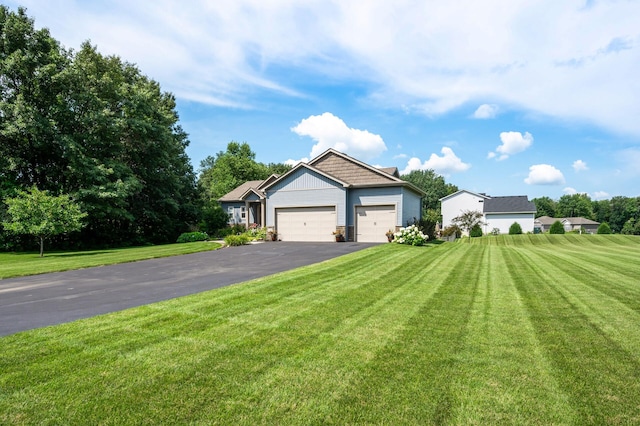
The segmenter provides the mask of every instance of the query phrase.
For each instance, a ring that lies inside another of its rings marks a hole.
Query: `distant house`
[[[583,231],[587,233],[594,234],[596,233],[600,223],[592,220],[581,217],[553,218],[546,216],[542,216],[535,219],[535,223],[534,226],[541,232],[546,232],[554,222],[559,221],[561,222],[564,228],[565,232],[576,231]]]
[[[400,179],[397,168],[376,168],[333,149],[329,149],[307,163],[300,163],[283,176],[272,176],[265,181],[247,182],[219,199],[222,206],[230,215],[230,221],[247,225],[255,223],[277,233],[278,239],[285,241],[335,241],[335,233],[342,233],[348,241],[369,242],[387,242],[386,233],[397,229],[421,217],[421,198],[426,194],[410,183]]]
[[[537,210],[534,203],[528,200],[527,196],[502,196],[494,197],[465,190],[461,190],[440,199],[441,204],[442,222],[442,228],[451,227],[454,218],[460,216],[463,211],[480,211],[483,215],[483,230],[485,234],[497,229],[502,233],[508,233],[511,225],[515,222],[519,223],[523,232],[533,232],[535,215]]]

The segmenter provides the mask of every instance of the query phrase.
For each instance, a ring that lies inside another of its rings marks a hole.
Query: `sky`
[[[229,141],[247,142],[256,154],[256,160],[265,163],[308,161],[331,147],[374,166],[397,167],[401,173],[430,168],[459,188],[496,196],[519,195],[557,199],[566,194],[585,193],[595,200],[640,194],[640,0],[496,0],[447,2],[431,0],[236,0],[232,1],[116,0],[26,0],[2,2],[11,8],[26,7],[37,28],[46,27],[65,48],[77,50],[88,39],[102,54],[119,56],[175,95],[182,128],[190,135],[187,153],[197,171],[203,158],[225,150]]]

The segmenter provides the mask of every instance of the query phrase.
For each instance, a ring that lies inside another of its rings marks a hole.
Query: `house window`
[[[247,207],[243,206],[241,208],[241,218],[244,219],[246,218],[246,208]]]
[[[229,216],[232,217],[233,217],[234,213],[234,208],[233,206],[229,206],[227,211],[228,211]]]

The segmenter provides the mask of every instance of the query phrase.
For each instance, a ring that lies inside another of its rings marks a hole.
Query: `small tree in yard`
[[[551,226],[549,230],[549,233],[552,234],[564,234],[565,232],[564,228],[562,224],[559,220],[556,220]]]
[[[515,235],[522,234],[523,232],[521,226],[518,222],[515,222],[510,226],[509,231],[509,235]]]
[[[471,239],[471,231],[476,225],[481,226],[482,224],[483,214],[478,211],[462,211],[461,215],[456,217],[452,219],[452,223],[458,226],[462,230],[468,233]]]
[[[27,192],[18,190],[16,196],[5,200],[9,220],[2,223],[3,227],[8,231],[17,234],[25,234],[32,235],[38,238],[40,242],[40,257],[43,257],[44,240],[57,235],[80,230],[84,225],[81,221],[88,215],[81,211],[80,207],[68,195],[52,196],[45,191],[40,191],[35,186]]]

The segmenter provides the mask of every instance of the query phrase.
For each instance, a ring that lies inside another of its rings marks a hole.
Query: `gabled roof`
[[[230,202],[243,201],[245,196],[247,192],[253,189],[257,194],[260,194],[260,191],[256,189],[265,181],[261,180],[255,180],[253,181],[248,181],[242,184],[223,196],[217,201],[224,202]]]
[[[503,196],[501,197],[490,197],[484,201],[484,213],[535,213],[537,209],[534,203],[528,200],[527,196]]]
[[[558,218],[554,218],[544,215],[546,216],[542,216],[535,219],[535,221],[540,223],[543,225],[552,225],[555,221],[562,220]]]
[[[282,180],[301,168],[305,168],[328,178],[336,182],[345,187],[356,188],[394,186],[405,186],[422,196],[426,195],[423,191],[412,184],[399,178],[396,167],[379,169],[369,165],[333,149],[329,149],[309,162],[310,163],[299,163],[291,170],[277,179],[262,187],[261,190],[267,190],[277,182]]]
[[[368,185],[378,183],[387,183],[391,182],[400,183],[405,182],[385,171],[376,168],[353,158],[345,154],[332,149],[329,149],[309,162],[310,165],[354,186],[363,184]]]
[[[463,189],[448,195],[439,199],[442,203],[442,201],[447,199],[452,198],[462,193],[467,193],[474,196],[485,199],[485,200],[491,198],[485,194],[477,193]]]
[[[573,225],[600,225],[600,223],[583,217],[568,217],[562,219],[562,223],[567,222]]]

